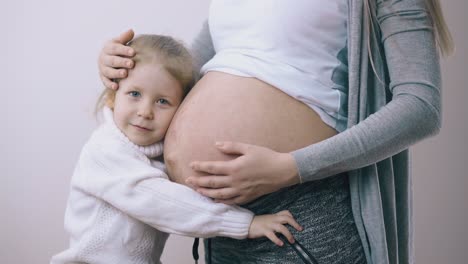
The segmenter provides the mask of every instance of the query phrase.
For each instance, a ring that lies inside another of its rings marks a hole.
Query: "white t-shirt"
[[[348,11],[347,0],[212,0],[210,8],[209,24],[216,55],[201,68],[202,75],[209,71],[220,71],[241,76],[254,77],[272,85],[306,104],[317,112],[325,123],[341,132],[346,128],[347,116],[347,16]]]

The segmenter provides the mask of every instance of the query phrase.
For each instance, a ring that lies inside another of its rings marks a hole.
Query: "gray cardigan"
[[[348,47],[349,90],[348,99],[348,128],[337,135],[317,143],[292,152],[297,164],[300,176],[303,182],[325,178],[349,170],[352,207],[355,220],[365,251],[368,263],[414,263],[412,208],[412,179],[410,174],[409,147],[420,140],[438,133],[441,125],[441,106],[440,89],[441,83],[438,54],[430,21],[425,8],[425,0],[376,0],[376,15],[380,30],[379,39],[370,38],[370,49],[368,45],[369,34],[364,28],[364,7],[363,0],[349,0]],[[192,48],[198,69],[215,54],[207,22],[201,32],[194,40]],[[375,77],[369,58],[369,49],[375,54],[380,49],[384,49],[384,57],[374,59],[374,66],[379,78]]]

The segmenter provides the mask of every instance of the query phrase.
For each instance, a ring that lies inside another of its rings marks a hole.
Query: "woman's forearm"
[[[423,25],[410,31],[400,27],[400,31],[392,30],[391,34],[384,32],[385,40],[384,45],[390,80],[389,89],[393,95],[392,101],[356,125],[333,137],[307,147],[291,152],[297,163],[299,174],[303,181],[309,181],[324,178],[338,173],[363,167],[372,164],[396,154],[406,149],[420,140],[438,133],[441,126],[441,120],[440,73],[438,56],[432,32]],[[386,18],[389,23],[390,18]]]

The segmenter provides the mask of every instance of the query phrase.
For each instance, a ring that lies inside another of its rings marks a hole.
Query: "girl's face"
[[[182,100],[183,94],[182,88],[179,82],[175,79],[159,64],[142,64],[129,71],[129,76],[119,82],[119,88],[116,94],[114,102],[114,120],[117,126],[131,141],[137,145],[144,146],[152,144],[162,140],[175,113]]]

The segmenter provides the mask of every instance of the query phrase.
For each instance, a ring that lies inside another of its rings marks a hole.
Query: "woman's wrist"
[[[287,187],[298,184],[302,183],[302,182],[299,175],[296,162],[292,154],[288,153],[281,153],[281,160],[282,160],[281,164],[285,171],[284,170],[285,175],[283,177],[284,181],[282,185],[284,185],[281,187]]]

